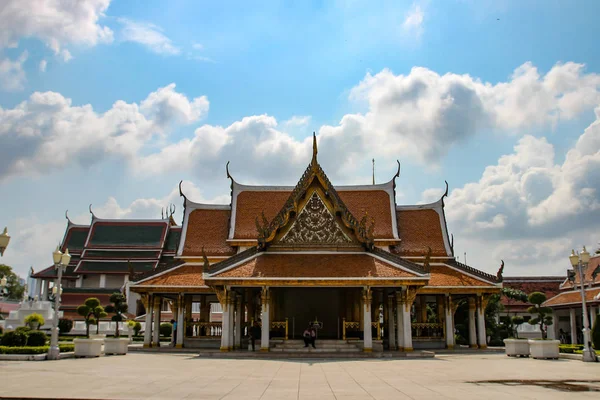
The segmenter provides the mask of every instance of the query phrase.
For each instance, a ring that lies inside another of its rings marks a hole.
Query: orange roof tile
[[[212,278],[342,278],[402,278],[415,277],[416,275],[396,267],[392,266],[385,262],[365,254],[267,254],[263,254],[240,265],[224,272],[215,274]]]
[[[187,228],[182,256],[201,256],[203,246],[207,256],[229,256],[235,254],[235,250],[230,246],[226,242],[228,234],[230,210],[202,209],[196,209],[190,213]]]
[[[503,281],[503,288],[510,288],[523,291],[527,294],[534,292],[543,292],[549,300],[560,292],[559,288],[560,282],[561,284],[565,277],[547,277],[541,276],[539,277],[505,277]],[[501,300],[502,305],[511,310],[522,309],[528,308],[531,304],[513,300],[510,299],[502,295]]]
[[[475,278],[446,265],[430,265],[430,271],[431,277],[426,287],[445,286],[495,286],[488,282]]]
[[[255,221],[257,216],[261,219],[262,211],[269,222],[276,216],[290,195],[291,191],[258,191],[246,190],[239,193],[237,197],[234,239],[256,239],[257,235]],[[369,217],[375,220],[374,235],[376,239],[389,239],[394,238],[392,224],[390,198],[389,194],[383,190],[339,190],[338,194],[353,215],[359,220],[367,213]]]
[[[563,292],[546,301],[543,305],[546,306],[557,306],[569,304],[581,304],[581,293],[579,289],[577,290]],[[600,299],[595,300],[594,297],[600,295],[600,288],[593,288],[585,291],[586,302],[600,303]]]
[[[428,251],[429,246],[432,250],[432,256],[447,256],[439,214],[434,209],[418,209],[416,210],[397,210],[397,218],[399,237],[402,242],[398,245],[394,246],[394,252],[403,256],[424,256]]]
[[[164,273],[164,274],[139,283],[140,286],[191,286],[196,287],[205,285],[204,279],[202,277],[202,266],[190,265],[184,265],[171,271]]]

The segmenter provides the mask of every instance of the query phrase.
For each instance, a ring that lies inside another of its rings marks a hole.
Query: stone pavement
[[[600,363],[591,364],[572,360],[551,361],[509,358],[503,355],[494,354],[444,355],[431,359],[306,360],[228,359],[202,359],[190,354],[134,353],[124,356],[37,362],[0,362],[0,397],[120,399],[402,399],[507,399],[600,398],[600,392],[566,390],[579,387],[586,390],[590,387],[600,391]],[[520,385],[517,380],[544,380],[538,385]],[[503,383],[472,383],[472,381],[508,380]],[[577,380],[572,383],[561,383],[566,380]]]

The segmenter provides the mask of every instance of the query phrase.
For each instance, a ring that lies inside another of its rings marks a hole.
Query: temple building
[[[495,276],[458,262],[453,255],[453,243],[447,231],[444,209],[444,196],[432,204],[401,206],[395,200],[396,175],[386,184],[334,186],[318,163],[316,138],[314,139],[312,160],[295,186],[252,186],[240,184],[226,171],[231,183],[231,201],[229,205],[202,204],[193,202],[182,193],[184,206],[183,227],[176,228],[166,221],[161,236],[153,241],[153,264],[138,262],[139,267],[127,275],[126,261],[135,257],[120,257],[110,234],[102,235],[103,240],[93,249],[114,253],[123,263],[119,275],[130,293],[137,293],[145,306],[145,346],[159,346],[159,330],[150,328],[161,320],[162,304],[168,301],[178,323],[176,342],[179,347],[218,347],[223,351],[246,347],[247,328],[254,323],[261,325],[260,349],[264,351],[286,351],[286,340],[300,337],[309,324],[316,326],[319,340],[327,339],[366,351],[431,349],[454,347],[454,314],[459,304],[469,303],[469,342],[471,347],[486,348],[485,309],[490,295],[501,291],[502,271]],[[89,254],[95,236],[89,232],[84,243],[80,241],[76,273],[84,269],[91,278],[94,268],[85,267],[95,253]],[[209,313],[215,303],[222,309],[222,321],[211,321]],[[176,251],[173,246],[175,231],[180,235]],[[92,231],[99,220],[82,229]],[[166,256],[173,257],[172,262],[160,262]],[[197,317],[191,312],[199,309]]]

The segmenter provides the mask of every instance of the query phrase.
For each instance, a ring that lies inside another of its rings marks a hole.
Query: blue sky
[[[319,137],[321,162],[335,183],[369,183],[371,158],[375,158],[377,181],[388,180],[394,174],[396,158],[404,165],[396,200],[401,204],[436,200],[447,179],[452,192],[447,202],[449,228],[454,234],[458,254],[467,251],[470,265],[492,272],[503,258],[509,275],[564,273],[567,250],[586,244],[594,249],[598,244],[599,203],[600,128],[596,124],[600,101],[600,57],[596,50],[600,29],[594,21],[600,10],[597,1],[390,1],[386,2],[338,1],[239,2],[157,1],[90,0],[76,3],[39,1],[47,7],[28,8],[27,2],[9,0],[0,12],[0,140],[2,203],[0,225],[7,225],[14,239],[3,260],[21,272],[45,267],[54,243],[61,239],[65,208],[76,221],[87,222],[90,202],[101,217],[155,217],[168,202],[180,203],[174,188],[181,178],[195,200],[226,202],[229,191],[223,168],[228,159],[238,182],[295,184],[309,158],[308,138],[314,130]]]

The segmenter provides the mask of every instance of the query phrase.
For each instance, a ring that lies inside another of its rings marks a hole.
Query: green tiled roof
[[[71,228],[70,232],[67,235],[67,240],[65,244],[64,242],[63,248],[68,248],[71,252],[75,251],[79,251],[83,249],[89,232],[89,228]]]
[[[92,258],[109,258],[125,260],[128,259],[158,259],[160,252],[158,251],[146,251],[130,250],[124,251],[102,250],[86,250],[84,256],[85,259]]]
[[[124,261],[105,262],[95,261],[89,261],[84,260],[80,264],[77,271],[79,273],[93,272],[102,273],[112,273],[117,272],[126,273],[129,271],[128,262]],[[151,271],[155,264],[154,260],[149,262],[132,262],[131,265],[136,273]]]
[[[93,227],[90,240],[89,245],[100,247],[104,246],[115,247],[137,247],[141,246],[148,247],[160,247],[163,237],[163,233],[166,228],[166,224],[143,224],[143,223],[132,225],[96,223]]]
[[[56,269],[52,266],[33,275],[36,277],[45,279],[46,278],[55,278],[57,277],[57,273]],[[75,265],[69,265],[63,273],[63,276],[66,277],[78,275],[74,273]]]
[[[168,252],[176,251],[178,246],[181,235],[181,229],[171,229],[168,234],[166,243],[165,247],[165,251],[170,251]]]

